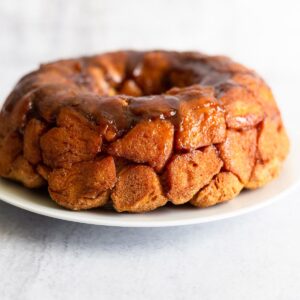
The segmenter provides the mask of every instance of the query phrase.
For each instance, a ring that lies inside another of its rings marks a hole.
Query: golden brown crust
[[[230,200],[238,195],[242,189],[243,185],[240,181],[237,176],[230,172],[219,172],[213,180],[198,193],[190,202],[194,206],[203,208],[215,205],[219,203],[224,202]]]
[[[33,167],[24,157],[20,155],[13,162],[11,170],[8,175],[7,178],[22,182],[24,186],[28,187],[29,188],[38,188],[44,185],[46,183],[45,182],[41,176],[37,173]]]
[[[167,196],[174,205],[182,204],[188,202],[201,188],[209,183],[213,177],[215,175],[219,172],[223,164],[214,146],[209,146],[204,151],[196,150],[187,154],[175,155],[173,159],[167,167],[166,176],[169,187],[168,189]]]
[[[114,208],[119,212],[144,212],[153,210],[166,204],[167,198],[163,196],[162,188],[157,175],[152,168],[142,165],[137,165],[135,166],[130,166],[121,171],[118,177],[118,181],[111,195]]]
[[[255,189],[263,186],[278,176],[282,165],[282,161],[277,158],[275,158],[269,161],[265,162],[263,162],[257,161],[252,172],[251,176],[249,180],[245,185],[246,188],[251,189]]]
[[[252,128],[260,123],[264,118],[264,112],[262,107],[256,100],[252,93],[245,88],[241,86],[234,86],[229,89],[220,99],[225,109],[226,113],[226,123],[228,127],[233,129],[242,130]]]
[[[36,171],[42,178],[48,182],[49,175],[51,172],[51,168],[48,167],[42,164],[39,164],[38,166],[37,164]]]
[[[224,162],[224,168],[229,171],[238,176],[243,183],[247,183],[251,175],[253,167],[255,163],[257,133],[256,129],[251,129],[243,131],[239,131],[231,129],[227,129],[227,136],[225,142],[218,146],[220,152],[220,156]]]
[[[40,146],[40,139],[41,135],[45,132],[46,127],[44,123],[38,120],[33,118],[28,123],[25,128],[24,134],[23,151],[25,160],[26,158],[31,164],[36,165],[42,160]]]
[[[109,197],[109,192],[115,184],[116,180],[116,171],[114,161],[112,157],[107,157],[101,160],[82,162],[73,164],[71,168],[64,168],[56,169],[48,175],[49,192],[53,200],[55,200],[60,205],[73,210],[77,210],[88,209],[105,205]]]
[[[82,161],[86,161],[94,158],[98,152],[100,152],[102,141],[101,137],[97,131],[97,128],[94,126],[85,118],[79,113],[70,108],[62,108],[59,114],[56,122],[58,126],[51,129],[41,137],[40,143],[43,157],[43,161],[47,166],[55,168],[69,166],[74,163]]]
[[[177,205],[190,201],[194,206],[205,207],[229,200],[238,194],[243,187],[253,189],[264,185],[278,175],[289,148],[289,142],[275,101],[270,88],[256,73],[224,56],[210,56],[195,52],[150,51],[146,52],[121,51],[93,56],[59,61],[42,65],[39,69],[23,77],[8,97],[0,113],[0,176],[18,181],[30,188],[36,188],[48,183],[50,196],[59,204],[73,210],[87,209],[102,206],[111,198],[117,211],[144,212],[165,205],[168,200]]]
[[[267,117],[261,125],[259,132],[258,143],[257,148],[256,159],[256,163],[253,169],[252,174],[249,181],[245,186],[246,188],[253,189],[258,188],[266,184],[279,175],[282,164],[282,162],[286,157],[288,153],[289,149],[289,141],[285,129],[282,124],[280,118],[272,119]]]
[[[12,168],[12,164],[17,158],[19,156],[22,154],[22,146],[23,148],[22,140],[20,134],[14,131],[8,134],[1,140],[0,155],[0,175],[3,177],[8,177],[9,174]]]
[[[108,153],[118,157],[122,157],[137,163],[147,163],[157,171],[160,171],[164,166],[171,154],[173,146],[174,127],[169,121],[161,120],[156,120],[154,121],[144,121],[139,123],[122,138],[111,144],[108,149]]]

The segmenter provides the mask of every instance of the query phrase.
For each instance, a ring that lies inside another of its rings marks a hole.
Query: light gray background
[[[0,299],[75,299],[252,299],[300,299],[300,203],[299,190],[272,206],[248,215],[205,225],[158,229],[134,229],[99,227],[65,222],[32,214],[0,202]],[[148,48],[197,49],[210,53],[220,53],[229,55],[260,72],[272,86],[290,131],[300,130],[299,114],[300,24],[300,1],[264,1],[260,0],[244,1],[158,1],[75,0],[21,1],[0,0],[0,98],[2,102],[19,77],[43,62],[63,57],[75,56],[122,48]]]

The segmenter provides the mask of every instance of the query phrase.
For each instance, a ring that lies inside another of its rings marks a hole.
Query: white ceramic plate
[[[99,209],[80,212],[74,212],[66,210],[56,205],[49,197],[46,193],[36,192],[27,189],[13,182],[0,179],[0,199],[8,203],[23,209],[39,214],[60,219],[90,224],[129,227],[158,227],[184,225],[209,222],[241,215],[263,207],[285,196],[289,192],[299,184],[300,156],[300,138],[297,136],[292,139],[292,149],[282,171],[280,177],[261,189],[243,192],[234,200],[206,209],[198,209],[189,205],[176,207],[172,206],[164,207],[152,212],[143,214],[119,214],[113,211],[103,210]]]

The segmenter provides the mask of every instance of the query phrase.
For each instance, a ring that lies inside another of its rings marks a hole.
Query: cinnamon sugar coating
[[[0,113],[0,176],[17,181],[29,188],[38,188],[46,185],[53,200],[63,207],[74,210],[89,209],[102,206],[111,202],[117,212],[146,212],[165,205],[169,201],[177,206],[189,202],[196,207],[206,207],[230,200],[238,195],[243,188],[255,189],[266,184],[278,175],[289,150],[289,141],[276,103],[269,86],[254,72],[224,56],[210,56],[195,52],[152,51],[145,52],[120,51],[75,59],[63,60],[42,65],[21,79],[7,98]]]

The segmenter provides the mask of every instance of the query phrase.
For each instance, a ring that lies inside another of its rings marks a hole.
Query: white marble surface
[[[196,226],[158,229],[135,229],[100,227],[65,222],[32,214],[0,202],[0,300],[31,299],[226,299],[273,299],[299,299],[300,291],[300,214],[299,189],[292,194],[274,205],[251,214],[224,221]],[[46,1],[34,0],[21,1],[0,0],[0,99],[4,98],[20,76],[41,62],[63,57],[93,53],[115,48],[157,48],[200,49],[207,52],[228,54],[258,70],[272,86],[290,130],[300,130],[299,86],[300,50],[299,38],[300,32],[300,1],[232,1],[158,1],[118,1],[50,0]]]

